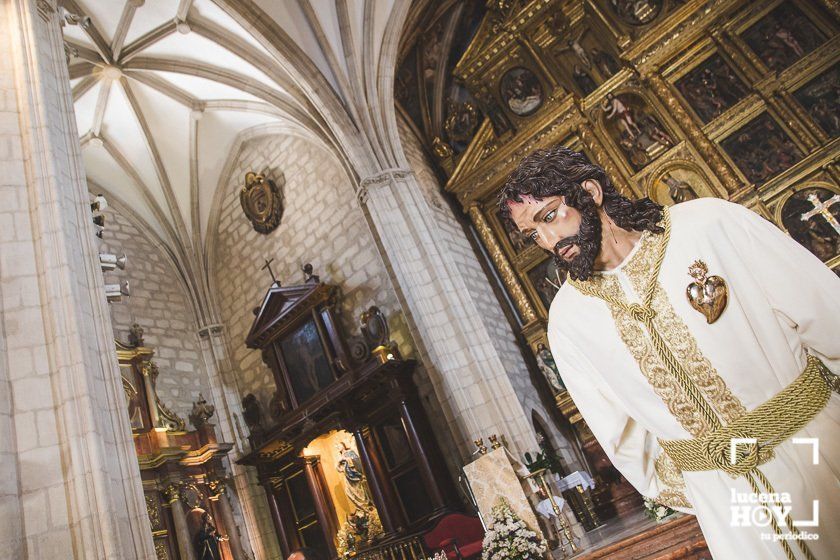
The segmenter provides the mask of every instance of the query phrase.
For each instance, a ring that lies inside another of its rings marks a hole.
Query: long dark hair
[[[564,196],[566,204],[579,210],[590,207],[593,198],[581,185],[586,180],[597,180],[603,191],[603,209],[616,225],[626,230],[649,231],[660,234],[663,230],[658,224],[662,217],[662,206],[648,198],[632,200],[620,194],[614,186],[602,167],[589,162],[583,153],[561,146],[538,150],[523,159],[517,168],[508,178],[502,190],[499,201],[500,211],[504,219],[511,220],[508,202],[522,202],[522,196],[530,196],[536,199],[542,199],[551,196]]]

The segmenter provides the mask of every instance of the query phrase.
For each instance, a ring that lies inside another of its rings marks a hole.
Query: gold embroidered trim
[[[675,378],[667,369],[654,349],[641,324],[620,308],[610,305],[610,310],[620,337],[639,365],[641,371],[655,392],[684,429],[695,436],[705,433],[708,428],[703,418]],[[596,276],[592,279],[604,293],[626,303],[626,298],[615,276]]]
[[[654,461],[655,474],[665,487],[657,496],[654,500],[660,503],[672,507],[692,508],[692,505],[685,495],[685,490],[686,486],[681,472],[664,450]]]
[[[746,409],[739,399],[732,394],[725,382],[711,363],[700,351],[697,343],[687,326],[675,311],[661,285],[657,279],[652,305],[656,314],[653,320],[657,330],[680,362],[692,381],[699,389],[718,415],[728,425],[746,413]],[[641,293],[649,282],[649,278],[657,253],[656,243],[646,242],[625,267],[625,271],[636,293]]]
[[[744,414],[746,409],[738,398],[734,396],[709,360],[702,355],[696,341],[683,321],[675,312],[658,280],[650,304],[655,313],[653,320],[657,331],[683,367],[691,381],[700,391],[719,417],[729,424]],[[683,428],[695,437],[705,434],[712,428],[704,418],[678,381],[662,361],[645,332],[642,324],[621,307],[607,301],[620,337],[639,365],[640,369],[654,390]],[[641,293],[649,283],[660,248],[662,238],[645,231],[641,238],[637,250],[624,269],[635,292]],[[595,275],[588,283],[616,301],[627,304],[627,299],[616,277],[612,275]]]
[[[683,493],[671,490],[663,490],[653,499],[658,503],[673,508],[677,508],[679,507],[687,509],[692,509],[693,507]]]
[[[668,454],[663,451],[654,461],[654,466],[656,475],[664,484],[680,491],[685,490],[685,483],[681,472]]]

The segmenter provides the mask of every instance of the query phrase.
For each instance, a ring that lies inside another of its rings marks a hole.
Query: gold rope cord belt
[[[790,436],[785,434],[778,442],[774,439],[789,431],[791,435],[804,426],[824,407],[830,393],[821,362],[809,356],[808,365],[802,375],[783,391],[786,396],[777,400],[778,394],[743,417],[747,419],[742,426],[739,419],[726,428],[655,327],[656,312],[652,307],[657,281],[666,252],[671,230],[669,211],[664,207],[661,225],[665,231],[661,234],[657,255],[649,282],[641,296],[641,303],[627,303],[616,298],[590,283],[568,279],[570,283],[583,294],[601,299],[611,307],[620,309],[644,325],[654,349],[664,365],[682,388],[712,431],[706,437],[695,438],[703,443],[691,443],[696,440],[679,440],[677,457],[671,457],[679,467],[679,458],[702,464],[705,468],[688,470],[722,470],[732,474],[745,476],[754,493],[777,495],[770,482],[757,466],[769,459],[773,447],[766,447],[772,441],[774,446]],[[764,444],[750,447],[738,446],[735,465],[730,465],[729,454],[730,437],[754,437]],[[775,518],[771,514],[770,521],[788,560],[796,559]],[[803,538],[797,538],[795,542],[807,560],[816,560]],[[790,409],[781,404],[793,386],[797,404]],[[772,425],[790,423],[791,430],[786,427],[771,431],[768,438],[764,431],[763,421]],[[788,513],[785,518],[786,525],[796,536],[802,536]],[[812,406],[820,401],[813,396],[818,395],[825,400],[817,410],[809,415]],[[763,416],[771,411],[782,411],[770,422]],[[763,413],[752,415],[766,406]],[[814,370],[822,382],[815,379]],[[814,398],[814,404],[807,401]]]
[[[787,387],[765,402],[728,425],[692,439],[667,440],[659,439],[659,443],[676,465],[683,471],[721,470],[734,477],[745,475],[772,457],[772,449],[807,425],[826,405],[832,392],[825,377],[827,370],[819,359],[809,355],[807,365],[802,373]],[[733,444],[733,439],[755,439],[757,443],[746,442]]]

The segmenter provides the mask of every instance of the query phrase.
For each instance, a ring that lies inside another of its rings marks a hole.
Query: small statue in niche
[[[314,274],[314,267],[309,263],[305,263],[301,269],[304,274],[304,283],[307,284],[313,283],[316,284],[320,282],[320,278],[319,275]]]
[[[595,47],[592,47],[591,54],[596,66],[604,77],[609,77],[616,73],[620,68],[618,63],[610,54]]]
[[[360,458],[357,452],[347,446],[344,442],[340,442],[337,446],[338,454],[339,458],[336,465],[336,470],[340,473],[344,475],[344,488],[348,500],[355,506],[357,513],[359,509],[365,511],[372,507],[372,501],[369,492],[365,476],[363,472]]]
[[[583,64],[588,69],[592,67],[592,63],[586,51],[583,47],[579,42],[585,32],[584,30],[579,36],[579,37],[573,40],[569,40],[567,43],[568,46],[574,53]]]
[[[692,188],[687,182],[674,177],[669,174],[665,174],[661,180],[668,186],[668,191],[669,195],[673,200],[675,204],[699,198]]]
[[[199,393],[198,401],[194,402],[192,409],[189,415],[189,420],[197,430],[202,426],[208,424],[208,420],[212,417],[215,411],[215,407],[212,405],[207,403],[202,394]]]
[[[258,401],[256,397],[253,393],[250,393],[242,399],[243,418],[252,435],[262,433],[263,429],[262,422],[262,412]]]
[[[540,370],[549,382],[552,388],[558,392],[565,391],[566,389],[560,377],[559,372],[552,354],[548,348],[542,343],[538,343],[537,348],[536,357],[538,366]]]
[[[136,348],[144,345],[144,330],[138,323],[134,322],[131,326],[129,330],[128,341],[129,339],[129,345]]]
[[[213,523],[213,519],[209,512],[205,511],[201,516],[201,526],[195,537],[195,545],[197,556],[197,560],[221,560],[221,557],[218,543],[229,540],[228,537],[219,535]]]

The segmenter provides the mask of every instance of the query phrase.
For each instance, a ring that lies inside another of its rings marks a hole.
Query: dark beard
[[[581,224],[577,234],[566,238],[558,242],[554,248],[554,261],[558,270],[566,273],[574,280],[586,281],[593,275],[595,260],[600,251],[601,245],[601,222],[596,205],[592,204],[582,208],[578,209],[581,215]],[[558,255],[559,251],[570,245],[578,245],[580,253],[570,261],[566,261]]]

